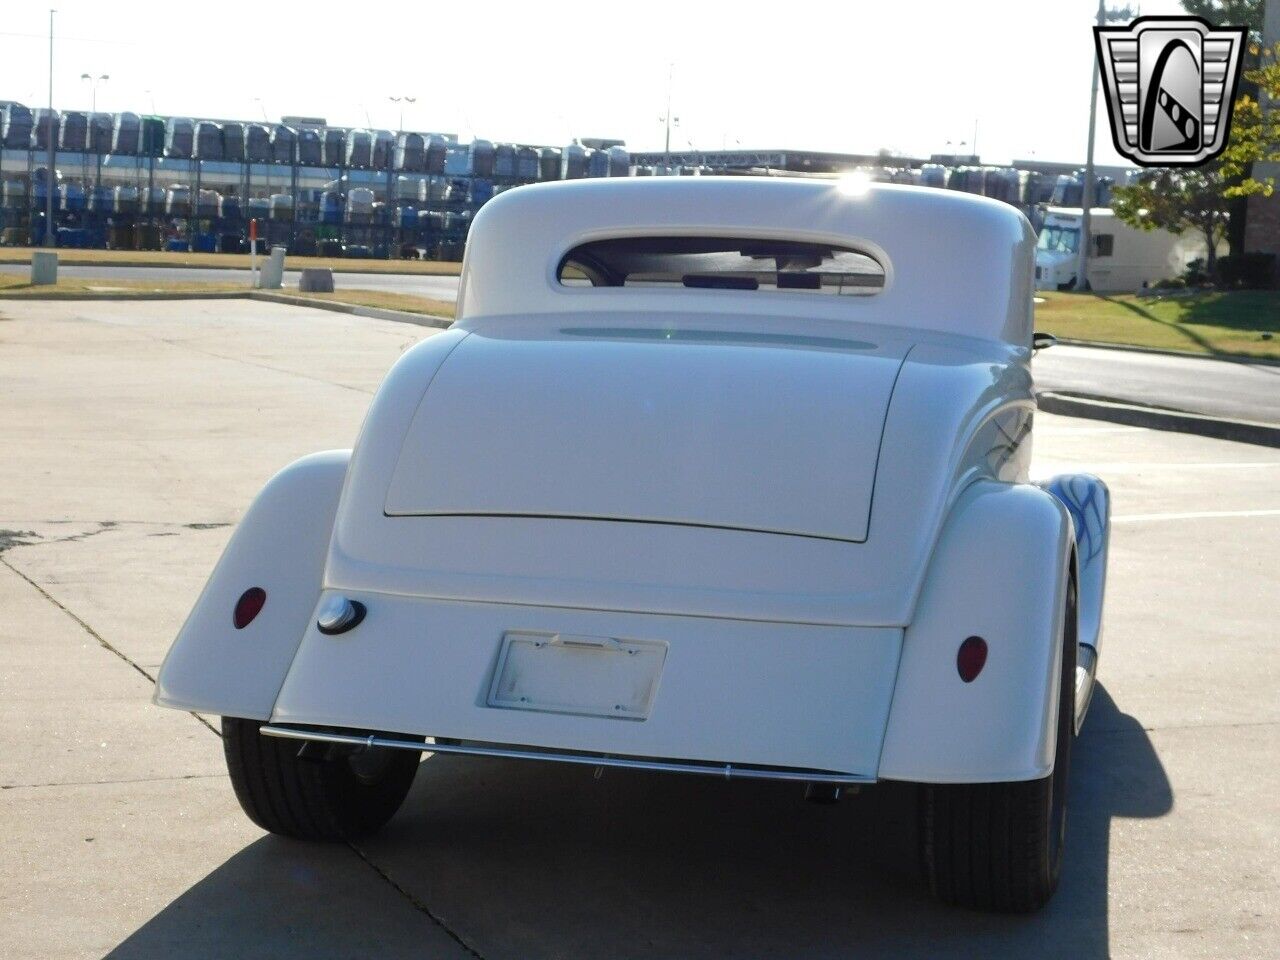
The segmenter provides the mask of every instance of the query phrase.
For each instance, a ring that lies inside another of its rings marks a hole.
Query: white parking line
[[[1057,473],[1085,471],[1103,477],[1115,474],[1130,474],[1161,470],[1223,470],[1266,468],[1280,468],[1280,461],[1261,460],[1237,462],[1147,462],[1105,463],[1053,461],[1035,464],[1033,479],[1051,476]]]
[[[1274,516],[1280,516],[1280,508],[1276,509],[1243,510],[1235,511],[1207,511],[1172,513],[1163,513],[1141,514],[1112,517],[1112,523],[1125,523],[1166,520],[1236,518]]]

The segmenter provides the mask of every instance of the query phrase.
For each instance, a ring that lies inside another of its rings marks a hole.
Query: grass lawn
[[[248,254],[182,253],[154,251],[58,249],[59,263],[71,266],[104,265],[129,265],[186,267],[249,268]],[[434,275],[459,275],[461,263],[436,261],[349,259],[293,256],[286,258],[286,267],[293,270],[308,267],[325,267],[344,272],[390,273]],[[29,263],[33,248],[0,247],[0,263]]]
[[[32,286],[26,274],[10,274],[0,273],[0,298],[40,297],[88,293],[122,293],[159,292],[172,293],[245,291],[247,284],[233,281],[219,283],[183,281],[94,279],[84,278],[60,278],[56,285]]]
[[[1240,355],[1280,359],[1280,291],[1240,291],[1189,293],[1171,291],[1162,296],[1081,294],[1061,292],[1036,292],[1045,302],[1035,304],[1035,329],[1063,338],[1123,344],[1213,355]]]
[[[32,286],[24,275],[0,274],[0,300],[30,297],[69,296],[85,293],[144,293],[153,292],[176,293],[224,292],[248,293],[248,285],[242,282],[157,281],[153,280],[112,280],[77,278],[63,278],[54,286]],[[393,292],[370,290],[341,290],[331,293],[302,293],[294,289],[285,288],[275,292],[292,297],[337,302],[453,318],[456,304],[447,301]]]

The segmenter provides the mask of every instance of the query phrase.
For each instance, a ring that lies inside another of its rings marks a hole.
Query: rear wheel
[[[305,756],[300,756],[301,745],[298,741],[260,735],[260,721],[223,717],[222,732],[228,770],[237,799],[250,819],[270,832],[305,840],[341,841],[366,836],[380,829],[399,809],[413,781],[421,755],[415,751],[383,748],[352,748],[313,743]]]
[[[1076,655],[1076,588],[1073,576],[1068,584],[1054,772],[1049,776],[1036,781],[922,786],[920,842],[923,872],[934,896],[947,903],[975,909],[1005,912],[1029,912],[1041,908],[1051,897],[1059,880],[1065,836],[1066,798],[1074,724],[1074,690]]]

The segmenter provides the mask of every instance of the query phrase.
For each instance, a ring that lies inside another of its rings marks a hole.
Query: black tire
[[[1074,710],[1076,651],[1076,587],[1073,575],[1068,587],[1054,773],[1038,781],[945,785],[922,785],[920,847],[923,873],[933,895],[942,902],[972,909],[1000,912],[1033,912],[1047,904],[1059,882],[1065,840],[1066,796],[1074,728]]]
[[[261,721],[223,717],[222,722],[223,745],[230,778],[240,806],[254,823],[273,833],[304,840],[343,841],[363,837],[378,831],[399,809],[413,781],[420,758],[419,752],[387,748],[356,752],[348,748],[315,744],[315,756],[299,757],[301,742],[260,735]]]

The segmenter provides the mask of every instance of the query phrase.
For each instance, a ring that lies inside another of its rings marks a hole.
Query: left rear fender
[[[329,543],[351,451],[341,450],[313,454],[285,467],[268,482],[240,522],[199,599],[167,655],[159,673],[154,701],[160,705],[198,712],[262,720],[269,719],[277,695],[313,615],[320,591]],[[266,590],[266,604],[247,627],[235,629],[232,611],[244,590],[256,586]]]

